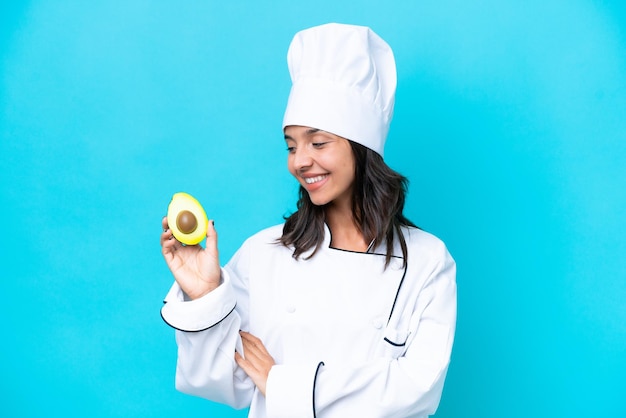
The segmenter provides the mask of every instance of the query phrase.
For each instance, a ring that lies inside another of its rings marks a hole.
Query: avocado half
[[[208,219],[205,211],[199,202],[193,197],[186,193],[180,192],[174,194],[168,206],[167,220],[170,229],[177,240],[186,245],[195,245],[201,242],[206,236],[208,224]]]

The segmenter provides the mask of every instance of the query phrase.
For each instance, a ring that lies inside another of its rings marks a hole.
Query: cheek
[[[347,166],[345,172],[345,181],[350,185],[352,185],[354,183],[355,179],[354,167]]]
[[[351,183],[355,180],[355,170],[356,168],[353,159],[349,158],[348,158],[346,162],[342,165],[342,171],[347,181]]]

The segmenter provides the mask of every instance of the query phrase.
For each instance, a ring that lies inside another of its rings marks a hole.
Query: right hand
[[[221,273],[217,244],[217,235],[212,220],[208,223],[206,244],[204,249],[201,245],[184,245],[175,239],[169,227],[166,216],[162,221],[163,232],[160,240],[163,256],[176,281],[184,292],[192,299],[196,299],[205,295],[219,286]]]

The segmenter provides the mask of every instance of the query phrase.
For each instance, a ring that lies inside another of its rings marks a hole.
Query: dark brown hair
[[[352,213],[354,221],[368,243],[373,240],[375,247],[382,242],[386,242],[386,267],[393,256],[394,236],[399,240],[405,265],[407,258],[407,245],[400,227],[415,225],[402,214],[408,185],[408,179],[390,168],[377,153],[362,145],[349,140],[355,160],[355,176],[352,200]],[[294,245],[293,257],[297,259],[307,250],[314,248],[312,257],[324,241],[325,205],[319,206],[312,203],[306,190],[300,186],[296,212],[287,217],[283,229],[283,234],[279,242],[286,246]]]

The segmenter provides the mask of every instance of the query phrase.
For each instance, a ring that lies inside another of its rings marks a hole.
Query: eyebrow
[[[311,128],[306,130],[305,135],[311,135],[321,131],[321,129],[313,128]],[[290,136],[286,134],[285,133],[284,138],[285,140],[289,140],[288,139],[292,140],[294,139]]]

